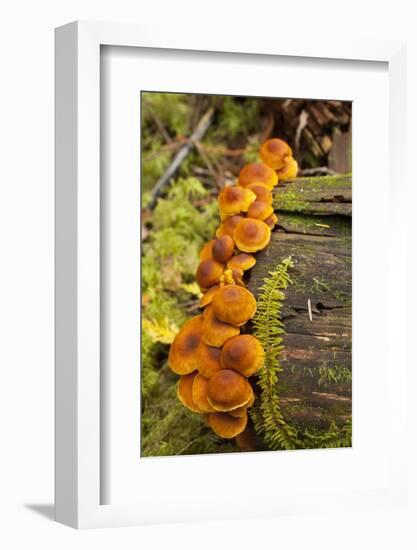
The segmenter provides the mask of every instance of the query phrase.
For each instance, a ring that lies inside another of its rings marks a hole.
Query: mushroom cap
[[[246,212],[251,204],[256,200],[256,196],[254,192],[248,189],[244,189],[243,187],[235,186],[229,186],[222,189],[218,197],[221,218],[222,218],[238,214],[241,212]]]
[[[247,165],[240,171],[239,178],[239,186],[246,187],[254,183],[262,183],[271,189],[278,183],[278,177],[275,171],[264,163],[252,163]]]
[[[181,376],[178,382],[177,387],[177,397],[185,407],[194,412],[199,413],[203,412],[193,400],[192,393],[193,387],[193,383],[198,373],[194,372],[189,374]]]
[[[227,285],[220,288],[215,292],[211,306],[217,319],[223,322],[236,326],[242,325],[252,318],[256,311],[256,300],[252,293],[244,287],[236,285]]]
[[[209,379],[217,373],[222,367],[220,361],[221,348],[207,345],[202,340],[196,352],[196,358],[197,368],[200,374],[202,374],[205,378]]]
[[[208,416],[208,421],[209,425],[215,433],[219,436],[223,438],[229,439],[233,438],[237,436],[245,430],[247,423],[247,415],[239,418],[235,418],[230,415],[231,414],[218,412],[216,413],[210,413]]]
[[[226,263],[232,256],[235,248],[235,245],[233,239],[230,235],[223,235],[215,240],[212,248],[212,252],[213,258],[217,261],[222,263]]]
[[[248,218],[252,218],[257,219],[263,221],[272,215],[274,211],[272,205],[267,202],[259,200],[256,200],[250,207],[247,214]]]
[[[234,417],[242,417],[246,415],[247,413],[247,409],[253,405],[255,400],[255,396],[252,389],[252,396],[248,402],[248,403],[231,411],[229,411],[229,414]]]
[[[233,215],[235,216],[231,216],[224,219],[219,227],[216,231],[216,237],[220,237],[224,235],[228,235],[232,236],[233,234],[234,229],[236,226],[244,217],[240,215]]]
[[[229,414],[233,417],[238,418],[240,418],[246,415],[247,413],[247,406],[243,406],[227,413]]]
[[[199,257],[201,261],[212,258],[213,257],[212,252],[213,246],[216,241],[215,239],[212,239],[205,244],[201,250],[199,254]]]
[[[200,262],[197,268],[196,275],[196,279],[201,288],[208,289],[213,286],[219,284],[222,275],[224,270],[224,265],[218,262],[211,258],[209,258]]]
[[[272,229],[273,229],[278,220],[278,218],[276,214],[274,213],[265,220],[263,221]]]
[[[270,227],[262,221],[251,218],[245,218],[238,223],[234,230],[233,235],[234,240],[238,249],[244,252],[250,253],[259,251],[266,247],[270,241],[271,233]]]
[[[275,138],[265,141],[260,148],[260,156],[264,163],[275,170],[282,168],[285,158],[292,155],[292,151],[289,145],[284,141],[278,138]]]
[[[208,390],[207,397],[210,404],[218,411],[224,412],[231,411],[247,404],[252,399],[253,391],[249,383],[245,378],[234,371],[229,369],[222,369],[211,378],[208,383]]]
[[[202,335],[202,341],[210,346],[218,347],[222,347],[226,341],[240,333],[240,329],[238,327],[222,322],[215,316],[212,303],[205,308]]]
[[[246,187],[251,190],[256,194],[257,200],[259,200],[269,203],[267,204],[272,204],[273,198],[272,192],[271,191],[269,187],[262,183],[255,183],[247,185],[249,186]]]
[[[279,179],[284,180],[292,179],[296,177],[298,172],[298,164],[296,160],[291,156],[285,158],[283,167],[278,171]]]
[[[220,359],[223,368],[233,370],[246,377],[252,376],[256,372],[263,366],[265,354],[261,344],[257,338],[249,334],[239,335],[227,341],[222,349]]]
[[[196,358],[196,351],[200,343],[203,331],[203,315],[199,315],[188,320],[182,327],[175,337],[170,348],[168,360],[171,370],[177,374],[183,375],[188,374],[197,369]]]
[[[204,307],[212,302],[213,297],[215,292],[219,287],[219,285],[214,285],[207,290],[200,299],[199,304],[200,307]]]
[[[227,265],[228,268],[233,270],[236,269],[240,270],[245,271],[251,268],[256,264],[256,260],[254,256],[249,254],[243,253],[239,253],[231,258],[228,262]]]
[[[214,412],[216,411],[209,403],[207,399],[208,379],[198,373],[194,378],[192,386],[192,401],[199,409],[205,413]]]

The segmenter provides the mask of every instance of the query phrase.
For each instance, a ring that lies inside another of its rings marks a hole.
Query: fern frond
[[[287,424],[280,409],[279,398],[279,374],[282,370],[278,359],[283,348],[282,341],[282,336],[285,332],[283,323],[281,319],[281,310],[283,301],[285,297],[284,291],[292,281],[288,272],[293,265],[291,257],[287,257],[278,265],[274,271],[269,272],[269,277],[264,279],[257,305],[257,311],[253,320],[254,334],[260,341],[265,351],[265,360],[263,368],[259,371],[257,383],[260,388],[261,393],[258,405],[252,409],[251,415],[256,432],[262,436],[267,446],[273,450],[288,449],[295,449],[301,445],[295,428]]]

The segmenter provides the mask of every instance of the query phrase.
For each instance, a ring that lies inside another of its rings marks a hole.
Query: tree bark
[[[272,234],[270,245],[263,251],[257,254],[257,263],[250,271],[249,289],[257,296],[264,279],[284,258],[291,256],[295,265],[290,271],[292,282],[286,291],[286,297],[282,310],[282,319],[285,325],[284,348],[281,357],[283,372],[280,378],[280,404],[286,420],[304,428],[327,429],[333,422],[342,427],[351,416],[351,344],[352,338],[351,307],[352,285],[351,281],[352,257],[351,223],[352,203],[351,176],[326,176],[328,177],[302,178],[278,186],[275,191],[274,202],[278,223]]]

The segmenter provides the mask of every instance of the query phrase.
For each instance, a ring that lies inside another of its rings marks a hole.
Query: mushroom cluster
[[[264,360],[264,351],[259,341],[248,332],[247,324],[256,313],[256,300],[245,284],[245,273],[257,263],[254,254],[267,247],[277,219],[272,206],[272,190],[280,181],[295,177],[297,173],[297,162],[293,159],[291,148],[282,140],[276,138],[266,141],[260,148],[261,162],[255,162],[247,165],[241,170],[236,184],[222,189],[218,198],[221,222],[214,239],[205,244],[200,253],[200,261],[196,273],[196,279],[203,294],[199,304],[203,313],[187,321],[176,335],[169,352],[169,364],[172,371],[180,376],[177,388],[178,399],[191,411],[206,415],[207,423],[218,436],[228,439],[236,437],[244,431],[248,422],[247,409],[253,405],[255,397],[249,378],[262,368]]]

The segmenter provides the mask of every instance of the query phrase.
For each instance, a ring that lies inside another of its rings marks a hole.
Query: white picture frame
[[[380,61],[388,64],[389,88],[390,195],[396,236],[405,234],[405,221],[402,216],[401,201],[403,191],[395,182],[404,181],[405,121],[405,43],[384,41],[332,42],[331,50],[325,41],[282,40],[278,37],[258,34],[255,44],[249,43],[243,30],[213,35],[212,29],[199,28],[184,36],[167,27],[161,28],[109,23],[75,22],[56,29],[56,340],[56,521],[78,528],[117,526],[187,519],[175,501],[175,495],[167,495],[166,505],[159,515],[154,505],[145,510],[133,504],[101,504],[101,478],[100,326],[100,49],[102,45],[199,51],[248,54],[341,60]],[[350,494],[341,491],[337,498],[322,494],[289,495],[284,504],[271,508],[271,513],[306,512],[314,505],[315,510],[337,505],[343,509],[380,503],[386,506],[399,505],[405,497],[406,481],[404,467],[406,460],[401,427],[396,435],[396,452],[391,456],[388,480],[384,491],[371,490]],[[396,369],[396,393],[390,399],[398,426],[405,417],[406,355],[399,353]],[[405,301],[401,292],[397,304],[397,317],[405,324]],[[401,262],[397,260],[395,278],[405,282],[406,274]],[[245,511],[236,506],[236,513],[224,517],[237,517]],[[399,259],[404,258],[407,250],[399,249]],[[197,511],[191,519],[204,519]],[[209,512],[208,520],[219,517]],[[395,337],[406,338],[399,330]]]

